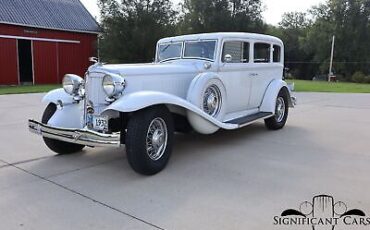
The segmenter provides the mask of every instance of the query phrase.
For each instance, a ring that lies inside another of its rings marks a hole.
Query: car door
[[[267,88],[272,80],[282,76],[283,64],[281,58],[281,47],[267,42],[261,42],[257,41],[252,44],[253,49],[253,62],[250,69],[252,77],[251,80],[251,88],[250,103],[249,105],[251,109],[258,108],[261,104]]]
[[[249,106],[249,102],[251,85],[251,79],[249,75],[250,49],[250,44],[248,41],[240,40],[224,40],[222,47],[220,67],[219,70],[219,74],[225,86],[227,94],[227,112],[231,113],[248,110]]]

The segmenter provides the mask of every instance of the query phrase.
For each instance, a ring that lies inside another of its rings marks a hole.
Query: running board
[[[254,114],[239,118],[225,122],[226,124],[230,124],[239,125],[239,127],[248,125],[248,124],[252,123],[257,120],[261,119],[265,119],[270,117],[273,116],[273,113],[269,112],[261,112]]]

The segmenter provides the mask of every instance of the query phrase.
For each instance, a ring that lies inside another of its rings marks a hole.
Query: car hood
[[[97,72],[112,73],[119,74],[125,76],[153,75],[163,75],[184,74],[188,73],[191,74],[198,73],[202,71],[202,67],[201,67],[200,63],[192,62],[186,63],[158,63],[136,64],[118,64],[100,65],[98,64],[90,67],[88,72]]]

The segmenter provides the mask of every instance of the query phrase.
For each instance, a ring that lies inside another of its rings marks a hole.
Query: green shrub
[[[364,83],[366,82],[366,78],[365,74],[361,73],[363,72],[357,71],[359,72],[355,72],[352,76],[351,80],[356,83]]]
[[[369,76],[365,76],[364,81],[364,83],[366,83],[370,84],[370,74]]]

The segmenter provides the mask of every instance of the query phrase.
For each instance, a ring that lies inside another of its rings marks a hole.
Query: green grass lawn
[[[287,82],[291,83],[294,82],[295,86],[295,91],[300,92],[326,92],[347,93],[370,93],[370,84],[364,84],[350,83],[340,82],[336,83],[320,81],[315,81],[293,80],[288,80]]]
[[[63,86],[59,85],[38,85],[32,86],[34,85],[28,86],[0,86],[0,95],[9,94],[14,94],[33,93],[38,93],[47,92],[53,89],[59,88]]]

